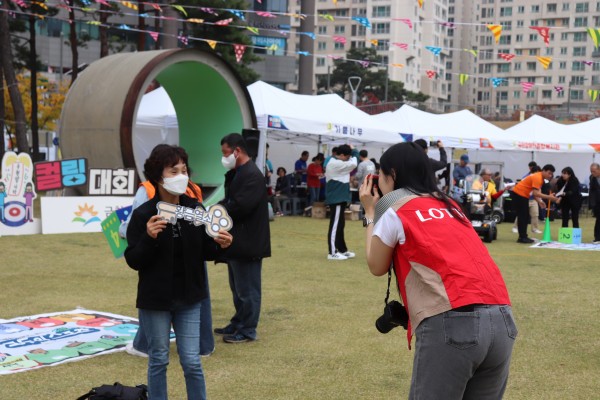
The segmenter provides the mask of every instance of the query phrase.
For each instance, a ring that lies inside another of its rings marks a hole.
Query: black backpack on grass
[[[148,400],[147,386],[142,384],[134,387],[125,386],[117,382],[112,385],[102,385],[98,387],[95,387],[87,393],[76,399],[79,400]]]

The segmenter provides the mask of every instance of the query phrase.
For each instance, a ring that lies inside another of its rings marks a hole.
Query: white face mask
[[[236,162],[236,158],[233,152],[228,156],[227,157],[223,156],[221,161],[224,168],[230,170],[234,168],[235,168]]]
[[[170,194],[178,196],[184,194],[186,191],[189,179],[187,175],[180,174],[172,177],[163,178],[163,182],[162,185],[165,190]]]

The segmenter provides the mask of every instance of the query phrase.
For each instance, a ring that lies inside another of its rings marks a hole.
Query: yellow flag
[[[212,49],[214,50],[216,46],[217,42],[213,40],[207,40],[207,42]]]
[[[539,57],[538,55],[537,59],[542,65],[545,68],[543,69],[547,69],[549,66],[552,60],[552,57]]]
[[[495,40],[495,42],[498,43],[502,33],[502,26],[500,25],[494,24],[490,24],[486,27],[493,33]]]
[[[137,11],[138,10],[138,6],[135,4],[131,2],[127,1],[121,1],[121,4],[124,5],[124,6]]]

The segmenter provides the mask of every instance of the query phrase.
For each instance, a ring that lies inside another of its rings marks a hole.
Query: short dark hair
[[[304,150],[301,154],[301,156],[308,156],[309,154],[309,152],[305,150],[305,152]]]
[[[363,149],[359,153],[360,157],[362,157],[367,158],[368,156],[368,151]]]
[[[188,175],[191,174],[188,163],[188,156],[185,150],[179,146],[164,144],[160,144],[155,146],[150,155],[144,164],[144,174],[147,180],[158,190],[158,184],[162,179],[162,175],[164,168],[170,167],[175,165],[181,160],[186,166],[188,170]]]
[[[243,153],[247,154],[247,145],[245,140],[241,134],[235,133],[230,133],[221,139],[220,145],[226,144],[229,148],[234,149],[238,147],[241,149]]]
[[[279,174],[279,172],[282,171],[284,172],[284,175],[288,173],[287,172],[285,168],[283,167],[278,167],[276,172],[278,176]]]
[[[551,164],[547,164],[543,166],[542,171],[547,171],[549,170],[553,172],[554,174],[555,170],[555,167]]]
[[[338,149],[340,149],[336,146],[337,147],[333,147],[331,151],[333,153],[331,154],[336,154],[337,156],[338,152]]]
[[[537,165],[533,166],[532,167],[531,172],[535,173],[536,172],[540,172],[543,170]]]
[[[528,167],[531,167],[529,168],[537,166],[537,163],[535,161],[531,161],[530,163],[529,161]]]
[[[418,145],[424,149],[427,149],[428,147],[427,142],[423,139],[418,139],[413,142]]]
[[[350,155],[352,152],[351,146],[345,144],[340,146],[337,149],[337,154],[340,155]]]

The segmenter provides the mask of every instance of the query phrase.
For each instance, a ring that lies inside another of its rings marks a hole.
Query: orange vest
[[[197,198],[199,202],[202,202],[202,195],[201,188],[193,182],[189,181],[189,184],[186,190],[185,194],[189,197],[193,198]],[[156,190],[150,181],[146,181],[141,183],[141,184],[146,190],[148,197],[148,199],[152,199],[155,195]],[[193,191],[190,185],[195,189]]]

